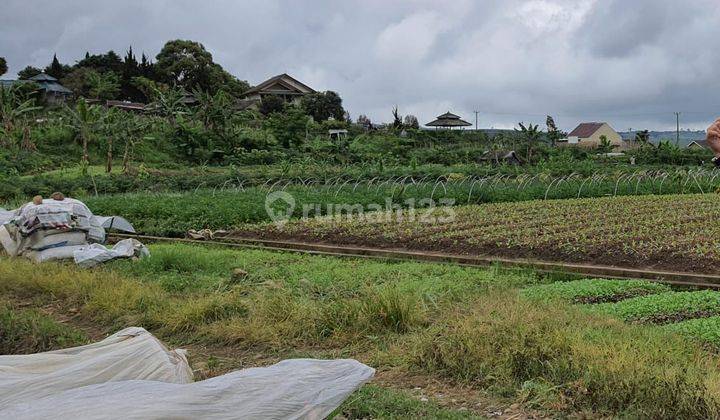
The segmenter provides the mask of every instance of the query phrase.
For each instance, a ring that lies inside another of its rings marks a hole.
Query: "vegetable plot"
[[[289,222],[283,226],[267,225],[251,225],[241,228],[236,235],[353,245],[435,251],[453,253],[527,258],[624,266],[661,268],[677,271],[713,272],[720,269],[720,212],[720,201],[715,194],[709,195],[674,195],[535,201],[464,206],[417,211],[414,216],[410,212],[384,217],[341,217],[312,219]]]
[[[589,304],[607,302],[617,302],[628,298],[670,291],[669,287],[663,284],[637,280],[584,279],[576,281],[564,282],[558,282],[530,287],[523,290],[522,295],[526,297],[545,301],[559,299],[576,303],[584,303]]]

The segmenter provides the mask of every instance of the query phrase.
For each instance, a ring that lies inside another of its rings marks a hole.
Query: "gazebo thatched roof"
[[[461,119],[460,116],[448,112],[437,117],[437,119],[433,121],[426,124],[426,126],[431,127],[443,127],[447,128],[471,126],[472,124],[468,122]]]

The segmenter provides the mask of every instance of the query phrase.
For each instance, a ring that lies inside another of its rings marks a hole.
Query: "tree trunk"
[[[123,173],[127,174],[129,171],[129,166],[130,150],[131,142],[130,140],[126,140],[124,152],[123,157]]]
[[[22,139],[21,148],[24,150],[32,151],[36,151],[36,147],[32,140],[30,133],[29,127],[25,126],[23,129],[23,135]]]
[[[108,136],[108,143],[107,156],[106,171],[107,173],[111,173],[112,169],[113,147],[113,139],[111,135],[109,138]]]
[[[86,134],[82,134],[82,154],[83,152],[82,159],[82,163],[86,164],[89,162],[88,149],[88,143],[87,136]]]

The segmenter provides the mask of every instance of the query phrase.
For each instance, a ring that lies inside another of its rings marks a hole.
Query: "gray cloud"
[[[544,122],[544,114],[551,113],[566,130],[583,120],[606,120],[617,128],[669,128],[674,126],[673,110],[684,111],[683,126],[703,128],[720,113],[720,81],[716,75],[720,64],[720,7],[716,0],[529,0],[502,0],[437,2],[428,0],[388,1],[277,0],[219,1],[166,0],[121,2],[68,0],[61,2],[46,0],[33,1],[32,13],[24,0],[6,0],[0,18],[0,55],[8,59],[11,75],[26,65],[45,66],[55,52],[62,61],[70,64],[89,52],[125,51],[129,45],[154,57],[166,40],[178,38],[200,40],[213,54],[216,61],[240,78],[255,84],[274,74],[288,72],[318,89],[339,91],[353,116],[363,113],[378,121],[389,120],[391,107],[398,105],[402,113],[414,113],[423,122],[450,109],[470,119],[478,109],[482,126],[509,127],[520,121]]]

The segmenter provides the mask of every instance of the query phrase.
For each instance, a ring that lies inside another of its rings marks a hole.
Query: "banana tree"
[[[2,121],[2,137],[0,140],[6,146],[12,143],[12,135],[19,125],[25,135],[27,124],[27,118],[35,111],[42,109],[42,107],[36,106],[34,98],[29,98],[23,95],[17,87],[12,86],[8,88],[0,86],[0,121]]]
[[[89,162],[88,145],[96,136],[101,126],[104,115],[101,107],[94,105],[90,105],[83,99],[79,99],[74,108],[66,106],[64,110],[65,120],[65,124],[76,131],[77,139],[81,142],[82,148],[82,158],[81,163],[85,169]]]

